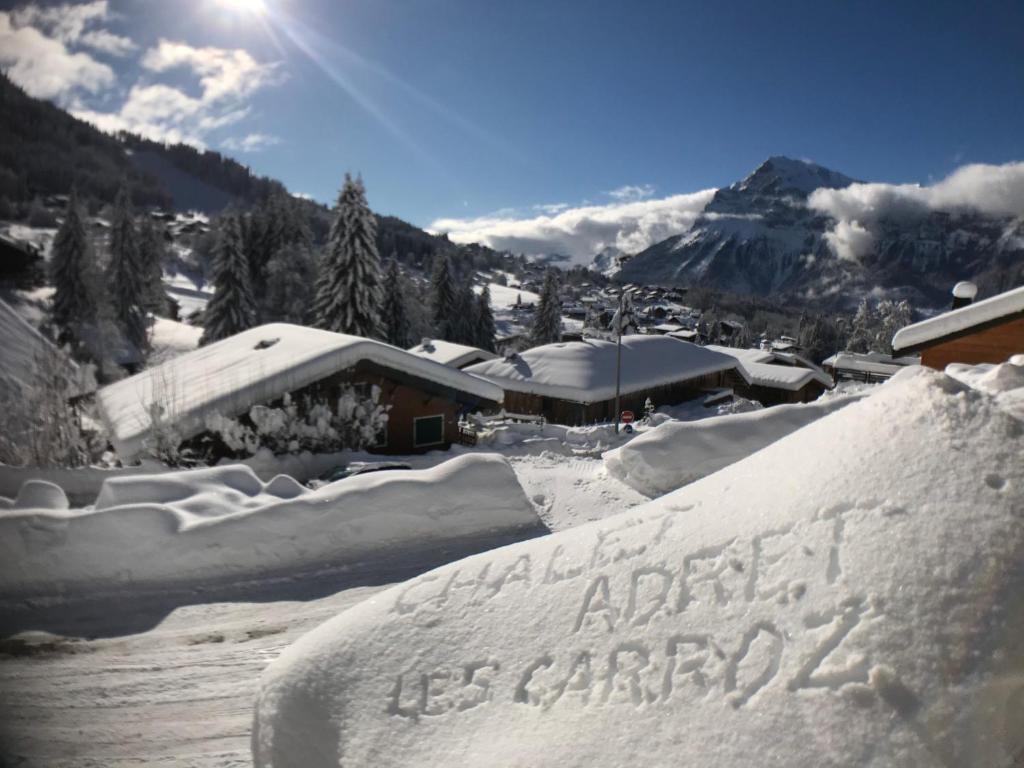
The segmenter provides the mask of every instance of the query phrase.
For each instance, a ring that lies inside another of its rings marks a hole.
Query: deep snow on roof
[[[473,360],[487,360],[496,359],[499,355],[477,347],[459,344],[447,341],[430,339],[409,349],[410,353],[451,367],[458,368]]]
[[[795,391],[800,389],[813,379],[827,387],[832,387],[832,379],[816,366],[810,368],[788,363],[796,360],[812,365],[798,356],[759,349],[746,349],[726,347],[717,345],[707,345],[707,348],[735,357],[741,364],[752,384]],[[787,364],[772,364],[775,359],[787,360]]]
[[[882,375],[893,375],[905,366],[919,364],[921,359],[912,356],[904,357],[894,357],[880,353],[856,353],[843,351],[835,354],[824,360],[823,364],[837,370],[848,370],[874,373]]]
[[[489,361],[469,367],[464,371],[490,379],[507,390],[536,394],[584,403],[598,402],[614,397],[616,373],[616,342],[594,339],[581,341],[550,344],[527,350],[514,357]],[[721,371],[738,368],[736,359],[684,341],[658,336],[631,335],[622,337],[621,390],[623,394],[678,382]]]
[[[742,364],[754,385],[763,386],[795,391],[800,389],[811,381],[817,381],[826,387],[831,387],[833,382],[829,376],[820,371],[796,366],[744,361]]]
[[[710,344],[705,347],[717,352],[735,357],[745,363],[750,362],[770,362],[774,356],[771,351],[755,348],[736,348],[712,344]]]
[[[1001,318],[1024,313],[1024,286],[1017,288],[989,298],[936,316],[908,326],[898,331],[893,338],[892,345],[894,352],[913,350],[922,345],[972,328]]]
[[[113,444],[123,459],[139,453],[150,426],[149,407],[155,400],[165,408],[165,418],[175,422],[184,439],[203,431],[206,414],[216,411],[229,416],[245,412],[253,405],[271,401],[365,360],[492,401],[501,402],[503,392],[493,384],[379,341],[289,324],[277,323],[260,326],[185,354],[100,390],[96,396],[103,416],[110,429]]]

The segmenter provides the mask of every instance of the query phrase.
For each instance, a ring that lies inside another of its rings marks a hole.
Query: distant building
[[[764,348],[752,349],[733,348],[709,344],[706,348],[734,357],[741,363],[749,382],[736,388],[736,394],[761,402],[765,406],[787,403],[809,402],[814,400],[833,385],[833,379],[816,365],[796,354],[776,352]]]
[[[878,383],[886,380],[906,366],[920,364],[920,358],[915,356],[895,357],[881,353],[856,353],[843,351],[836,353],[823,361],[822,366],[826,373],[830,375],[835,382],[844,381],[861,381],[867,383]]]
[[[557,343],[532,348],[516,355],[471,366],[465,371],[488,380],[504,389],[504,407],[507,412],[542,416],[555,423],[577,426],[615,420],[616,345],[614,341],[587,339],[580,342]],[[678,404],[720,388],[747,384],[748,380],[735,358],[689,343],[654,335],[631,335],[622,337],[620,409],[642,413],[647,397],[657,406]]]
[[[149,436],[152,405],[160,405],[184,441],[206,432],[206,416],[215,413],[234,418],[247,414],[253,406],[278,404],[285,394],[312,394],[334,403],[344,385],[370,390],[379,386],[379,403],[391,406],[387,428],[373,452],[403,454],[448,447],[459,439],[458,417],[472,409],[497,410],[503,397],[500,387],[452,368],[378,341],[277,322],[255,328],[185,354],[101,389],[97,394],[98,406],[120,457],[128,460],[144,451],[143,441]]]
[[[973,301],[977,289],[972,283],[959,283],[954,288],[954,306],[952,310],[906,327],[896,333],[892,341],[894,355],[907,355],[920,352],[922,365],[942,371],[949,363],[1002,363],[1012,355],[1024,352],[1024,286],[1000,294],[978,302]]]
[[[431,360],[458,369],[462,369],[477,363],[498,358],[497,354],[475,347],[440,340],[424,339],[421,344],[412,347],[408,350],[411,354]]]

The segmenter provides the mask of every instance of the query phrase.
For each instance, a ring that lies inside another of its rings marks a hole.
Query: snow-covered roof
[[[989,323],[1018,316],[1024,317],[1024,286],[1017,288],[975,303],[936,316],[908,326],[897,332],[893,338],[892,345],[894,352],[907,352],[918,351],[922,346],[945,338],[962,334]]]
[[[827,387],[831,387],[833,383],[831,378],[822,371],[796,366],[743,361],[742,364],[754,385],[795,391],[800,389],[812,381],[816,381]]]
[[[101,389],[96,396],[104,419],[110,429],[112,442],[123,459],[139,454],[150,426],[149,406],[155,401],[164,405],[166,418],[174,423],[184,439],[203,431],[206,414],[216,411],[231,416],[245,412],[253,405],[271,401],[365,360],[485,399],[500,403],[503,394],[500,388],[486,381],[378,341],[290,324],[277,323],[260,326],[185,354]]]
[[[771,351],[757,348],[736,348],[712,344],[708,344],[705,348],[734,357],[745,363],[769,362],[775,357]]]
[[[912,356],[895,358],[881,353],[865,353],[839,352],[824,360],[823,364],[837,370],[848,370],[887,375],[892,375],[907,365],[919,364],[920,359]]]
[[[666,334],[665,335],[670,337],[688,341],[699,336],[699,332],[695,330],[688,330],[684,329],[684,330],[673,331]]]
[[[523,351],[514,357],[489,361],[469,367],[464,371],[490,379],[507,390],[535,394],[583,403],[599,402],[614,397],[616,373],[616,342],[596,339],[586,339],[582,341],[550,344]],[[622,337],[621,390],[623,394],[678,382],[729,369],[739,369],[735,358],[680,340],[650,335],[631,335]]]
[[[499,355],[480,348],[441,340],[424,340],[424,342],[409,349],[409,353],[455,368],[459,368],[473,361],[482,361],[494,359]]]
[[[827,387],[831,387],[833,383],[831,378],[816,366],[795,355],[775,352],[762,349],[745,349],[728,347],[708,344],[706,348],[738,359],[753,385],[778,388],[793,391],[798,390],[814,379]],[[783,364],[772,364],[777,359],[783,360]],[[798,363],[806,363],[807,367]]]
[[[0,300],[0,363],[0,392],[5,386],[27,389],[37,386],[33,380],[38,362],[46,355],[56,353],[67,367],[73,383],[72,394],[79,395],[94,391],[95,382],[89,372],[81,368],[62,352],[25,319],[7,302]]]

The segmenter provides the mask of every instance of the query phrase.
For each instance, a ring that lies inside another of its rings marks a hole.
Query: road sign
[[[624,410],[621,414],[621,423],[628,424],[633,422],[635,417],[633,412],[629,410]]]

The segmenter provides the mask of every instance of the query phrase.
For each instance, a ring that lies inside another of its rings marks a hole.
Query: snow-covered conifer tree
[[[256,322],[256,304],[251,291],[249,265],[242,249],[238,218],[229,215],[223,222],[215,255],[213,273],[214,294],[203,313],[204,331],[199,343],[204,344],[226,338],[254,326]]]
[[[862,297],[853,320],[851,332],[847,347],[848,351],[864,353],[871,350],[876,336],[878,323],[875,311],[867,297]]]
[[[476,325],[476,338],[475,345],[480,348],[492,352],[496,351],[495,337],[496,333],[495,321],[490,303],[490,294],[489,285],[485,284],[481,293],[477,298]]]
[[[559,290],[558,271],[554,268],[549,268],[546,272],[538,306],[536,310],[531,336],[531,342],[535,345],[541,345],[560,341],[562,332],[561,305]]]
[[[162,315],[167,312],[169,301],[163,283],[163,264],[165,252],[163,234],[153,223],[149,216],[145,216],[139,230],[139,257],[144,296],[144,308],[153,314]]]
[[[90,290],[88,273],[91,265],[92,255],[76,194],[73,189],[64,218],[53,242],[50,266],[51,280],[55,288],[52,309],[53,321],[59,332],[59,340],[63,343],[73,340],[80,324],[94,321],[96,313],[94,297]]]
[[[302,325],[309,319],[317,268],[315,256],[309,243],[293,242],[281,246],[264,267],[265,289],[263,297],[258,302],[261,322],[285,322]]]
[[[386,329],[386,342],[403,349],[408,348],[410,341],[410,325],[406,308],[405,299],[399,266],[396,258],[394,254],[389,260],[384,279],[384,293],[383,316]]]
[[[435,259],[432,274],[432,284],[431,307],[435,333],[441,340],[456,341],[457,327],[458,298],[450,261],[446,255],[441,255]]]
[[[116,196],[112,218],[110,241],[110,263],[108,269],[108,280],[111,290],[115,318],[127,340],[141,350],[147,346],[145,306],[146,302],[146,293],[141,269],[137,235],[133,219],[127,184],[123,182]]]
[[[459,285],[456,292],[457,306],[455,318],[455,336],[452,340],[459,344],[474,345],[476,341],[477,310],[475,296],[470,282],[466,281]]]
[[[347,173],[344,185],[340,193],[318,281],[314,312],[314,322],[318,327],[337,332],[379,339],[385,335],[380,315],[382,296],[382,280],[379,257],[376,245],[376,220],[366,201],[365,190],[361,179],[354,180]]]

